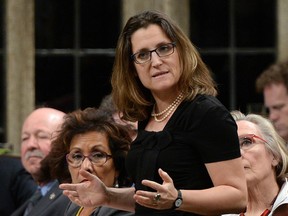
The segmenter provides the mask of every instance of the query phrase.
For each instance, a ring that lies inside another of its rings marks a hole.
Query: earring
[[[117,178],[116,178],[114,183],[114,187],[117,188],[119,188],[119,183]]]

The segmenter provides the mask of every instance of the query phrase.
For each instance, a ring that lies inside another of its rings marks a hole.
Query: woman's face
[[[242,158],[242,162],[245,170],[245,174],[248,186],[252,186],[266,179],[275,179],[274,168],[277,164],[277,162],[274,158],[272,154],[267,150],[265,146],[265,142],[262,140],[263,138],[260,132],[255,124],[244,120],[240,120],[242,121],[237,121],[239,141],[242,145],[241,150]],[[251,136],[252,134],[257,136]]]
[[[111,156],[111,152],[109,147],[108,140],[106,134],[98,132],[92,131],[94,132],[88,132],[83,134],[79,134],[73,137],[70,144],[70,154],[73,154],[74,157],[78,158],[82,155],[86,156],[91,155],[95,156],[97,152],[104,153]],[[79,174],[80,169],[84,169],[100,178],[104,183],[105,185],[110,187],[114,185],[115,180],[117,179],[118,173],[115,169],[114,163],[112,158],[110,158],[101,166],[94,164],[86,157],[82,163],[79,167],[74,167],[68,163],[69,172],[71,173],[72,183],[77,183],[82,182],[86,180],[81,174]]]
[[[181,75],[179,57],[177,50],[177,43],[175,48],[174,46],[174,52],[170,55],[162,57],[159,57],[156,52],[151,52],[151,60],[145,63],[141,64],[134,63],[138,76],[140,80],[145,87],[149,89],[153,92],[161,92],[169,90],[173,90],[177,89],[178,82]],[[140,51],[150,51],[160,47],[161,46],[172,42],[158,25],[152,24],[145,28],[141,28],[134,32],[131,37],[132,49],[133,54],[134,54]]]

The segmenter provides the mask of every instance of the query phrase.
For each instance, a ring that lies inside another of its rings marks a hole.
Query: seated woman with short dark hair
[[[128,187],[132,185],[127,177],[125,167],[125,159],[130,146],[131,140],[128,129],[124,126],[116,123],[102,111],[92,108],[88,108],[84,110],[78,110],[70,113],[65,116],[63,125],[57,137],[53,142],[51,151],[45,160],[48,160],[53,170],[51,174],[61,182],[78,183],[88,180],[81,174],[81,170],[87,171],[98,177],[107,187]],[[92,208],[81,207],[71,202],[68,206],[65,215],[91,215],[95,216],[124,215],[133,215],[132,213],[105,207],[99,206]]]

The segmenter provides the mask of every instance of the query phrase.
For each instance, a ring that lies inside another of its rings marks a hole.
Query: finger
[[[142,180],[142,184],[155,190],[156,191],[160,190],[161,189],[161,185],[158,183],[153,181],[147,180]]]
[[[150,199],[153,199],[155,194],[155,192],[144,191],[142,190],[138,190],[134,193],[137,195],[141,197],[146,197]]]
[[[60,189],[64,190],[75,191],[76,189],[76,184],[72,184],[62,183],[64,184],[60,184],[59,187]]]
[[[137,190],[134,196],[134,198],[143,204],[144,203],[148,204],[149,205],[153,204],[154,206],[156,202],[158,205],[158,203],[161,199],[161,194],[153,192],[141,191],[138,190],[138,192]]]
[[[162,191],[162,185],[156,182],[148,180],[142,180],[142,184],[151,188],[155,190],[156,191]],[[173,183],[173,182],[172,178],[168,175],[168,173],[164,171],[160,168],[159,167],[158,172],[163,181],[163,183]]]
[[[64,190],[63,193],[64,195],[69,196],[78,197],[79,196],[77,192],[76,191],[72,191]]]
[[[168,183],[172,183],[173,182],[172,178],[168,175],[168,173],[164,171],[160,168],[159,167],[158,172],[163,181],[164,182]]]
[[[89,181],[91,181],[95,179],[96,178],[98,177],[94,175],[83,169],[80,169],[79,173],[85,178]]]
[[[154,208],[157,209],[158,207],[158,203],[154,200],[154,196],[150,197],[142,196],[138,194],[135,194],[134,197],[135,201],[140,205],[150,208]]]

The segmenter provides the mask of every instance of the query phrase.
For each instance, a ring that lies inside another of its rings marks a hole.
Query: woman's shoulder
[[[220,103],[218,99],[212,96],[206,95],[198,95],[191,101],[187,100],[182,102],[174,113],[165,128],[171,128],[180,127],[188,130],[189,131],[203,131],[205,128],[205,131],[213,129],[216,133],[215,127],[219,130],[226,130],[228,126],[230,129],[233,124],[233,131],[235,130],[236,126],[235,122],[232,117],[229,111]]]
[[[216,115],[221,118],[225,117],[224,118],[229,116],[230,114],[226,107],[219,101],[216,97],[208,95],[198,95],[191,101],[185,101],[182,106],[181,111],[182,112],[189,114],[189,113],[198,116],[196,117],[207,116],[211,116],[211,118],[216,117]]]
[[[201,104],[206,106],[207,107],[220,107],[226,109],[224,105],[217,99],[217,97],[209,95],[201,94],[197,95],[191,102],[191,104],[197,105]]]

